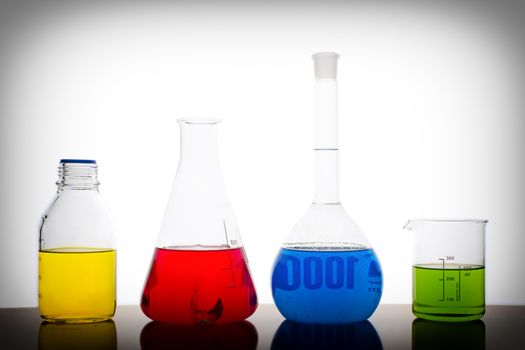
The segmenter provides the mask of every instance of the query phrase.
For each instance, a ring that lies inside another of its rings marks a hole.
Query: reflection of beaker
[[[39,350],[47,349],[58,350],[64,349],[88,350],[113,350],[117,348],[117,338],[115,324],[111,319],[103,322],[84,324],[62,324],[43,322],[41,323],[39,333]]]
[[[485,312],[485,271],[484,260],[486,220],[413,220],[408,222],[404,228],[414,232],[413,298],[413,313],[420,318],[441,321],[466,321],[480,319]]]
[[[342,325],[305,324],[291,321],[284,321],[277,331],[272,341],[271,348],[273,350],[305,349],[306,350],[313,349],[361,349],[382,350],[382,343],[373,325],[368,321]]]
[[[441,350],[445,349],[450,350],[455,349],[462,350],[466,349],[479,350],[485,349],[485,324],[480,320],[451,324],[442,322],[438,322],[421,319],[415,319],[412,324],[412,350],[433,350],[431,349]]]
[[[142,350],[171,349],[175,347],[183,349],[196,350],[203,350],[210,349],[219,350],[223,349],[242,350],[247,350],[256,349],[258,341],[258,335],[256,329],[250,322],[246,321],[224,324],[216,324],[208,327],[204,327],[196,325],[177,325],[158,322],[153,321],[147,324],[143,329],[140,335],[140,342]]]
[[[177,324],[205,324],[235,322],[242,321],[253,313],[257,306],[257,299],[236,221],[225,190],[217,149],[217,128],[220,121],[215,119],[179,119],[181,141],[179,165],[157,243],[157,247],[143,293],[141,307],[144,313],[153,320]]]

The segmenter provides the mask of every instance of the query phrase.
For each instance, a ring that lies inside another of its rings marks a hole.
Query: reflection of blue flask
[[[380,338],[372,324],[368,321],[342,325],[303,324],[289,321],[284,321],[277,331],[272,341],[271,350],[292,350],[299,349],[303,350],[326,349],[336,350],[343,349],[359,349],[382,350],[382,344]]]
[[[315,191],[314,202],[307,213],[295,226],[280,252],[275,263],[272,278],[272,290],[275,303],[281,313],[289,320],[308,323],[342,324],[366,320],[375,310],[380,300],[382,292],[382,276],[380,264],[374,252],[362,232],[346,213],[339,200],[338,185],[338,139],[336,66],[338,55],[334,53],[319,53],[314,55],[316,79],[315,84],[315,109],[314,118],[315,134],[314,143],[315,165]]]

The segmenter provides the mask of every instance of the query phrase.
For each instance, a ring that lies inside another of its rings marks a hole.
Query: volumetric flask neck
[[[237,224],[225,190],[218,157],[217,140],[218,119],[180,119],[179,123],[181,135],[180,156],[179,164],[157,243],[149,275],[146,281],[141,304],[142,311],[153,320],[177,324],[193,324],[206,325],[242,321],[253,313],[257,306],[257,299]]]
[[[313,113],[314,133],[313,137],[314,169],[314,197],[313,202],[307,213],[295,226],[285,242],[284,247],[292,248],[328,250],[336,251],[343,250],[358,250],[371,248],[370,244],[359,228],[348,215],[340,202],[339,195],[339,149],[337,71],[338,54],[331,52],[321,52],[313,55],[315,76],[314,85],[314,109]]]
[[[314,142],[313,146],[314,152],[314,203],[319,204],[335,204],[339,203],[339,156],[338,133],[338,117],[337,84],[336,75],[338,54],[332,53],[318,53],[313,56],[315,69],[314,94]]]

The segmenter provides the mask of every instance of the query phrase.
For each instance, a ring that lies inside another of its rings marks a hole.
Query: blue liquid
[[[382,275],[379,262],[373,250],[325,250],[321,251],[288,249],[281,249],[274,267],[272,278],[272,292],[275,303],[280,312],[286,319],[298,322],[309,323],[337,324],[357,322],[368,319],[376,309],[382,295]]]

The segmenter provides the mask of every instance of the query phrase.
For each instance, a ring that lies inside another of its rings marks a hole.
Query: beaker
[[[403,228],[414,232],[413,290],[413,314],[420,318],[439,321],[467,321],[479,319],[485,314],[485,234],[486,220],[448,219],[432,219],[428,220],[410,220]]]
[[[206,324],[242,321],[253,313],[257,306],[257,299],[237,224],[226,193],[218,156],[217,135],[218,119],[191,118],[178,120],[180,128],[180,160],[158,239],[150,271],[144,289],[141,304],[142,311],[153,320],[177,324]]]
[[[339,201],[338,150],[337,83],[336,79],[338,54],[329,52],[313,54],[315,72],[314,95],[314,200],[306,214],[295,226],[280,250],[275,263],[272,276],[272,293],[276,306],[283,316],[289,320],[304,323],[329,324],[341,324],[362,321],[368,319],[378,306],[382,292],[382,276],[380,264],[369,242],[359,228],[348,215]]]

